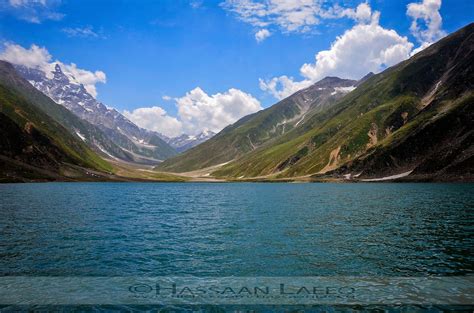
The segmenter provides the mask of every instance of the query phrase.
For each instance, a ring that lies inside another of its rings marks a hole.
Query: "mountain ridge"
[[[81,139],[74,135],[59,122],[51,117],[40,108],[44,106],[48,106],[61,112],[75,125],[79,126],[83,123],[69,111],[57,104],[37,90],[22,78],[18,74],[12,65],[0,60],[0,127],[2,135],[0,141],[0,155],[1,181],[24,181],[42,179],[51,180],[78,179],[95,180],[92,171],[96,170],[107,173],[113,171],[112,166],[89,148]]]
[[[53,75],[50,79],[47,74],[41,70],[26,67],[22,65],[15,65],[16,70],[37,89],[45,94],[57,103],[67,108],[77,116],[100,128],[105,135],[115,144],[123,150],[121,152],[116,149],[108,150],[103,147],[98,148],[105,156],[120,159],[127,162],[132,162],[150,164],[155,164],[167,158],[176,154],[176,151],[171,147],[161,138],[161,134],[140,128],[117,111],[104,105],[87,92],[83,85],[76,83],[64,74],[59,64],[55,64],[54,71],[48,74]]]
[[[230,161],[282,135],[315,113],[330,105],[349,90],[343,88],[351,88],[358,82],[354,80],[342,79],[335,77],[327,77],[309,87],[299,91],[268,108],[244,117],[233,124],[229,125],[209,140],[181,154],[158,165],[157,169],[168,171],[183,172],[194,170],[205,167],[213,166]]]

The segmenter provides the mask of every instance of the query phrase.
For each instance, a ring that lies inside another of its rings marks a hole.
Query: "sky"
[[[336,1],[312,0],[82,0],[0,0],[0,58],[15,63],[48,70],[53,63],[59,63],[63,70],[83,84],[90,93],[107,106],[115,108],[141,127],[157,131],[171,137],[184,133],[196,134],[204,130],[218,131],[246,115],[270,106],[279,100],[328,76],[358,79],[371,71],[376,73],[407,58],[448,34],[474,21],[474,1],[462,0],[342,0]]]

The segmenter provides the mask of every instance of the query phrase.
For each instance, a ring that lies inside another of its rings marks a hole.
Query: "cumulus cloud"
[[[261,42],[270,36],[272,34],[266,29],[262,29],[255,33],[255,38],[257,42]]]
[[[291,77],[283,76],[277,77],[267,80],[260,80],[261,89],[268,92],[278,99],[286,97],[297,91],[310,85],[327,76],[336,76],[344,78],[359,79],[369,72],[378,72],[409,57],[414,45],[405,37],[401,36],[394,30],[386,29],[379,25],[380,12],[373,12],[365,2],[352,11],[343,10],[341,14],[354,16],[352,17],[360,22],[337,38],[332,44],[330,49],[321,51],[316,54],[314,63],[303,64],[299,70],[303,80],[297,81]]]
[[[7,43],[3,52],[0,54],[0,58],[11,63],[16,64],[20,64],[32,68],[38,68],[43,70],[47,70],[52,57],[49,53],[44,47],[40,47],[36,45],[31,45],[30,49],[26,49],[19,45]]]
[[[169,116],[166,111],[162,108],[157,106],[146,108],[140,108],[136,109],[131,112],[125,110],[123,113],[126,117],[136,124],[141,127],[149,130],[156,131],[169,137],[175,137],[182,134],[182,124],[179,120],[174,117]]]
[[[359,78],[370,71],[377,72],[388,66],[395,64],[407,58],[413,46],[406,37],[399,36],[396,31],[392,30],[386,29],[375,23],[364,25],[357,25],[336,39],[329,50],[321,51],[315,56],[315,63],[305,64],[300,69],[302,75],[307,78],[313,81],[319,80],[325,76],[336,74],[343,77],[352,78]]]
[[[358,22],[359,23],[367,23],[371,22],[375,19],[378,19],[379,15],[378,11],[374,12],[373,13],[371,8],[367,2],[359,4],[356,8],[357,9],[350,8],[342,9],[340,8],[335,10],[339,13],[337,13],[336,16],[341,17],[348,17]]]
[[[106,74],[101,71],[90,71],[78,68],[75,63],[67,64],[57,60],[53,62],[52,57],[46,48],[35,45],[34,44],[28,49],[23,48],[22,46],[11,43],[6,43],[3,50],[0,54],[0,59],[7,61],[13,64],[23,65],[27,67],[41,70],[49,77],[51,77],[51,72],[53,71],[56,64],[60,65],[63,71],[73,83],[83,84],[85,88],[92,96],[97,97],[96,83],[106,83]]]
[[[61,20],[64,16],[64,14],[55,11],[55,8],[62,2],[59,0],[8,0],[8,6],[5,8],[7,12],[20,19],[28,22],[38,24],[45,20]]]
[[[231,88],[227,92],[210,95],[198,87],[186,93],[183,97],[174,99],[178,110],[176,118],[168,115],[165,110],[160,107],[142,108],[137,109],[131,112],[124,111],[124,115],[132,121],[141,127],[159,132],[169,137],[174,137],[184,133],[191,135],[195,135],[207,130],[208,131],[218,132],[228,125],[233,123],[244,116],[253,113],[262,109],[260,102],[251,95],[240,90]]]
[[[424,0],[420,3],[411,3],[407,5],[407,15],[413,19],[411,24],[410,31],[421,44],[422,47],[425,47],[445,36],[447,34],[442,29],[442,18],[439,12],[441,5],[441,0]]]
[[[228,125],[233,123],[242,117],[249,114],[253,113],[262,109],[260,102],[251,95],[240,90],[232,88],[223,93],[218,93],[213,95],[209,95],[198,87],[185,94],[185,96],[176,99],[176,104],[178,108],[178,113],[179,117],[182,122],[184,131],[189,134],[196,134],[205,130],[210,130],[214,132],[218,132]]]

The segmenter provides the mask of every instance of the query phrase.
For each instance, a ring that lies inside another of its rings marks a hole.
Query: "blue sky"
[[[262,107],[267,107],[289,93],[307,85],[325,74],[357,75],[400,61],[398,56],[371,67],[355,58],[352,66],[361,68],[354,72],[337,67],[332,70],[318,68],[314,56],[320,51],[330,49],[332,44],[347,31],[362,23],[374,23],[374,12],[379,11],[381,16],[376,22],[382,30],[394,30],[398,36],[394,42],[406,46],[398,55],[406,55],[424,43],[435,40],[473,21],[474,1],[453,0],[440,2],[437,10],[442,18],[442,24],[438,26],[438,33],[421,35],[422,31],[430,28],[429,11],[418,11],[418,32],[410,28],[415,17],[407,14],[407,6],[411,3],[422,5],[435,0],[391,1],[387,0],[326,2],[320,7],[326,9],[338,4],[339,12],[328,19],[321,12],[313,14],[319,21],[296,21],[291,14],[291,4],[323,1],[309,0],[288,0],[289,7],[282,7],[285,11],[261,18],[249,15],[248,4],[260,3],[256,0],[229,0],[223,5],[224,0],[194,1],[166,0],[118,1],[0,0],[0,39],[3,43],[19,45],[27,49],[34,44],[47,50],[54,60],[58,60],[65,64],[74,63],[80,68],[93,72],[99,70],[106,74],[106,83],[96,82],[98,100],[121,111],[127,110],[131,115],[135,109],[157,106],[182,122],[187,119],[202,126],[184,127],[181,131],[195,132],[209,121],[196,121],[206,117],[186,116],[182,107],[197,100],[183,98],[198,86],[213,106],[223,99],[212,95],[224,94],[233,88],[256,99]],[[365,4],[372,10],[363,22],[355,15],[358,5]],[[257,42],[255,34],[263,29],[271,35]],[[163,100],[164,96],[181,99],[182,116],[179,111],[180,106],[176,100]],[[304,63],[311,65],[304,77],[300,72]],[[290,85],[283,87],[282,74],[290,79]],[[264,1],[264,6],[259,8],[268,12],[273,8]],[[246,114],[245,110],[236,113],[231,106],[231,115]],[[146,128],[154,128],[151,121],[147,121]],[[273,77],[276,84],[272,87],[270,83]],[[404,36],[408,42],[401,42]]]

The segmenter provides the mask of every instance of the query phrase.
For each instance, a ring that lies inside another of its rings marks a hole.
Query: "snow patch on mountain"
[[[179,152],[183,152],[192,148],[206,141],[214,136],[216,134],[213,132],[208,130],[204,130],[204,131],[197,135],[190,135],[184,134],[176,137],[170,138],[167,142],[174,148]]]

